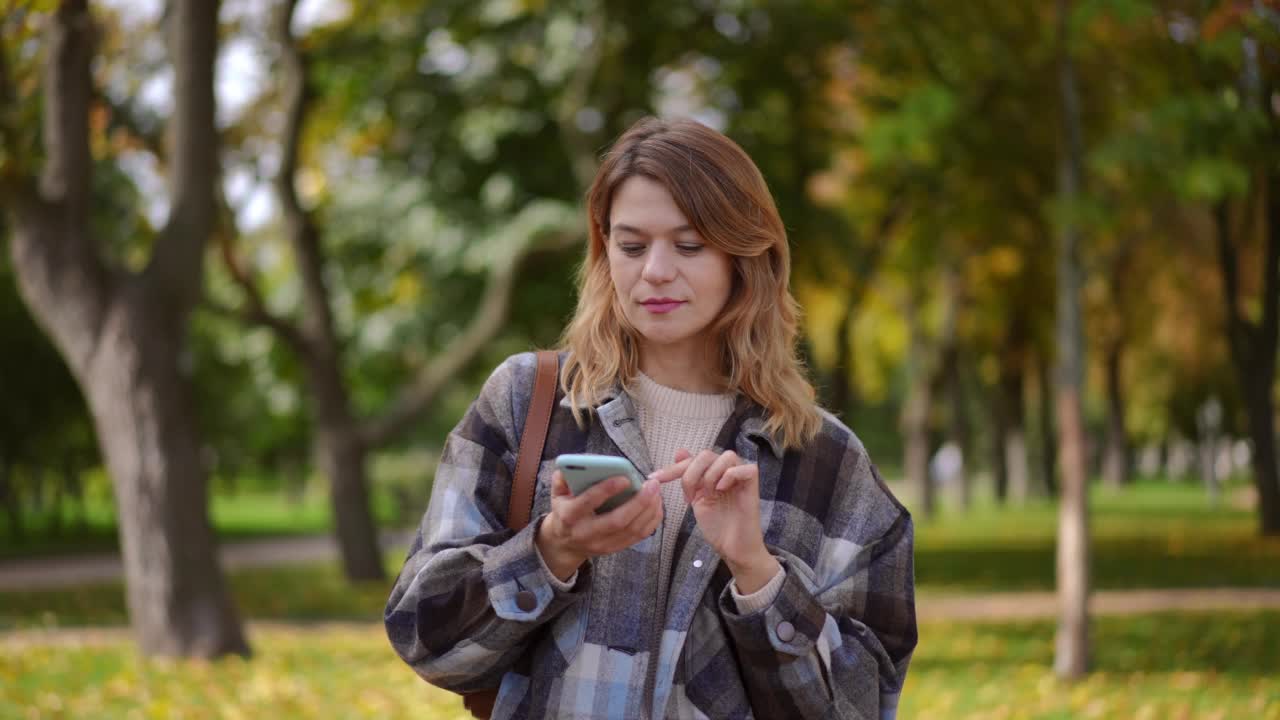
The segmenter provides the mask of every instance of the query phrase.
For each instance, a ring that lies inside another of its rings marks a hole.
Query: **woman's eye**
[[[687,254],[695,254],[703,249],[703,246],[699,244],[681,244],[676,246],[680,252]]]
[[[623,253],[629,256],[637,256],[644,251],[644,246],[637,244],[624,244],[619,246]]]

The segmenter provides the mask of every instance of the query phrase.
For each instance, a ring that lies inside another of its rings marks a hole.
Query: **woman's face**
[[[727,302],[732,286],[732,258],[725,252],[711,246],[695,231],[663,185],[646,177],[632,175],[614,191],[610,213],[610,229],[607,241],[610,272],[617,297],[628,320],[639,330],[650,349],[689,347],[706,341],[701,334],[719,314]]]

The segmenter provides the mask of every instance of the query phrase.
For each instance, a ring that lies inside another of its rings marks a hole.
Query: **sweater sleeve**
[[[745,615],[760,611],[772,604],[778,593],[785,577],[785,571],[780,567],[773,577],[761,588],[753,593],[745,595],[739,593],[735,580],[730,581],[731,594],[735,605],[740,613]]]

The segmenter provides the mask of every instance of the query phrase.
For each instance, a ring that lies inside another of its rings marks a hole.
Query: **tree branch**
[[[282,133],[281,163],[273,184],[282,209],[287,237],[293,249],[302,281],[304,310],[302,332],[311,347],[316,351],[336,355],[340,352],[328,290],[323,275],[324,258],[320,245],[320,234],[309,212],[302,207],[296,190],[295,179],[300,156],[301,135],[311,96],[308,86],[306,59],[292,34],[291,23],[297,0],[285,0],[276,19],[275,37],[281,49],[282,81],[281,97],[284,103],[285,123]]]
[[[283,96],[285,107],[285,124],[282,134],[282,140],[280,169],[275,180],[276,189],[287,216],[297,219],[304,215],[293,182],[294,175],[297,169],[302,128],[308,100],[305,62],[291,31],[292,16],[298,0],[285,0],[277,17],[276,38],[281,47],[283,67]]]
[[[218,175],[218,136],[215,126],[215,107],[213,79],[217,45],[218,0],[175,0],[168,15],[170,48],[174,73],[174,109],[168,134],[169,183],[172,206],[169,219],[145,272],[146,281],[156,300],[179,314],[185,313],[198,301],[202,290],[201,273],[205,247],[211,238],[216,222],[215,182]]]
[[[0,198],[10,211],[12,226],[10,252],[23,300],[57,344],[74,372],[84,373],[92,362],[102,325],[102,317],[112,298],[112,280],[95,249],[88,222],[91,163],[88,127],[93,28],[85,0],[68,0],[52,15],[47,30],[42,79],[45,162],[39,181],[13,164],[6,163],[5,191]],[[22,147],[23,134],[13,118],[5,112],[6,152]],[[16,97],[7,63],[0,71],[1,94]]]
[[[366,422],[360,432],[366,448],[382,447],[413,425],[434,402],[442,389],[464,368],[471,363],[502,329],[506,320],[519,266],[534,252],[527,245],[525,250],[490,272],[484,297],[467,327],[458,338],[451,342],[448,350],[438,356],[422,370],[410,388],[383,414]],[[537,251],[559,251],[581,241],[581,237],[574,233],[562,233],[551,246],[541,247]]]
[[[288,321],[273,314],[268,310],[257,284],[239,261],[234,246],[234,239],[240,235],[232,213],[223,195],[219,193],[220,224],[216,236],[223,263],[233,280],[245,292],[246,304],[238,309],[221,306],[209,298],[205,298],[204,305],[215,313],[236,319],[247,324],[263,326],[271,330],[297,353],[305,356],[310,350],[306,338],[298,328]]]
[[[56,11],[48,33],[48,59],[45,66],[44,85],[43,134],[46,159],[40,182],[41,193],[48,201],[60,204],[65,217],[82,227],[87,225],[89,192],[91,187],[92,165],[89,137],[89,114],[91,91],[90,63],[95,43],[94,31],[86,0],[64,0]]]
[[[128,101],[121,103],[114,102],[103,93],[97,92],[94,99],[109,110],[108,127],[109,132],[121,130],[138,141],[146,150],[154,155],[163,164],[166,158],[162,128],[160,127],[156,118],[147,117]]]

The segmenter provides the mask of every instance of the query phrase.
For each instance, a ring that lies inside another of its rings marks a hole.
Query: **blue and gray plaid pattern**
[[[911,518],[883,484],[856,435],[827,413],[820,435],[801,451],[784,452],[765,430],[760,407],[742,397],[716,442],[716,449],[731,449],[760,467],[761,521],[766,542],[785,567],[785,582],[771,607],[745,616],[737,612],[728,587],[731,577],[688,513],[681,528],[665,617],[658,617],[659,533],[614,555],[598,557],[583,566],[572,589],[562,592],[549,583],[532,544],[538,525],[549,510],[550,460],[541,463],[531,524],[517,534],[504,527],[521,427],[532,393],[536,356],[526,352],[502,363],[447,440],[427,512],[385,609],[385,623],[393,648],[423,679],[457,692],[499,687],[494,718],[893,718],[917,635],[913,589],[913,528]],[[563,398],[553,416],[544,457],[583,452],[625,455],[645,474],[653,469],[630,398],[619,388],[601,402],[585,431],[577,427]]]

